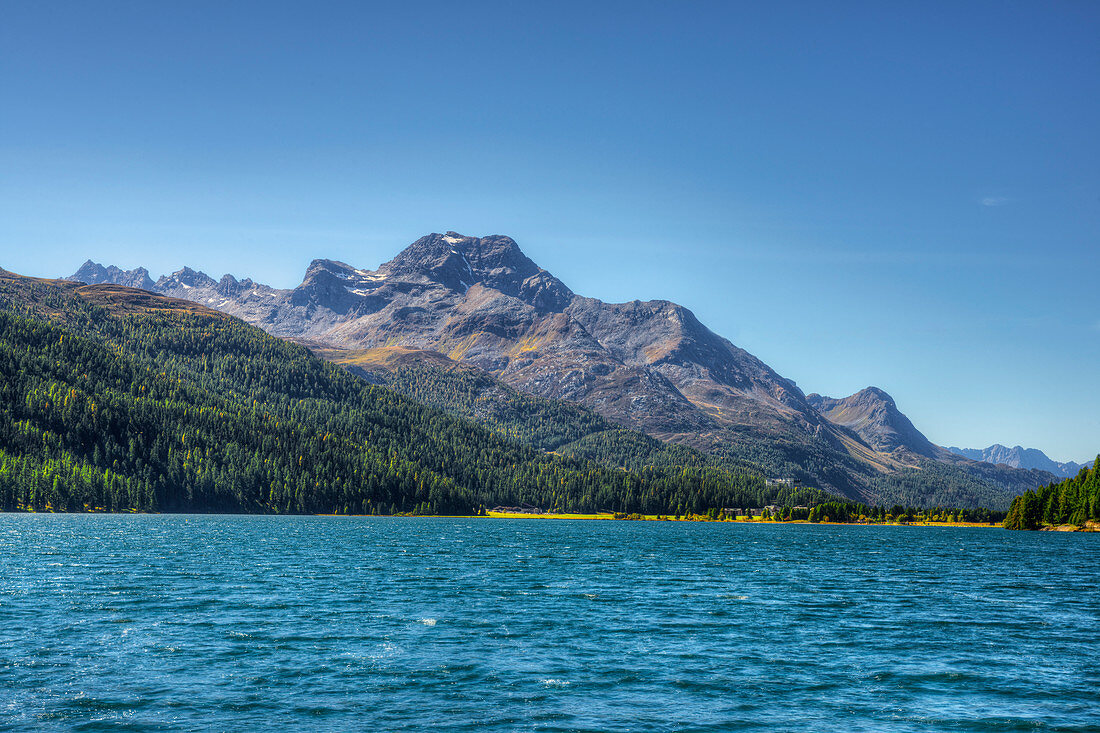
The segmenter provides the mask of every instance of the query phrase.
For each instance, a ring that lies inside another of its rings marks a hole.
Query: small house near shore
[[[773,487],[799,488],[802,484],[801,480],[789,477],[784,478],[766,478],[765,480],[766,486]]]
[[[723,508],[722,511],[725,516],[730,517],[752,517],[761,516],[763,511],[762,509],[754,508]]]
[[[489,512],[519,514],[542,514],[544,513],[542,509],[535,506],[525,504],[520,506],[497,506],[489,510]]]

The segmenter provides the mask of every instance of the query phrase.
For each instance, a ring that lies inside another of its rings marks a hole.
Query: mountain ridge
[[[892,397],[882,389],[871,386],[845,398],[836,399],[823,396],[815,393],[808,396],[808,402],[831,422],[852,428],[870,445],[880,451],[889,453],[899,449],[905,449],[928,458],[939,459],[943,458],[943,450],[927,439],[897,407]]]
[[[905,417],[871,418],[876,406],[866,404],[863,415],[882,429],[869,431],[861,423],[827,419],[795,383],[702,324],[689,309],[666,300],[609,303],[579,295],[526,256],[509,236],[471,237],[451,232],[423,236],[373,271],[332,260],[314,259],[299,286],[285,291],[228,276],[219,281],[188,267],[156,280],[155,291],[214,307],[284,338],[303,339],[331,348],[362,349],[396,346],[439,353],[482,370],[514,388],[538,396],[575,402],[613,421],[671,442],[760,464],[779,475],[791,475],[857,500],[877,502],[881,476],[944,460],[978,471],[964,459],[933,446],[909,423],[891,449],[885,426],[909,422]],[[1032,473],[1006,474],[1006,482],[1021,481],[1012,491],[1037,485]],[[110,277],[109,268],[89,268],[84,274]]]
[[[606,465],[576,451],[567,456],[540,449],[533,441],[519,441],[467,419],[351,375],[296,344],[197,303],[110,283],[88,284],[24,277],[0,269],[0,428],[0,511],[197,511],[265,513],[472,514],[487,506],[527,504],[567,512],[673,513],[679,509],[700,513],[714,507],[826,501],[834,497],[812,489],[789,491],[767,486],[759,471],[726,470],[649,439],[649,451],[666,455],[633,471]],[[574,422],[594,418],[581,411]]]
[[[1031,468],[1044,470],[1062,478],[1072,478],[1083,468],[1091,466],[1092,462],[1079,463],[1072,461],[1060,462],[1052,459],[1039,449],[1023,447],[1019,445],[1010,448],[1001,444],[994,444],[984,449],[973,449],[954,447],[945,448],[950,452],[973,460],[987,463],[1007,465],[1016,468]]]

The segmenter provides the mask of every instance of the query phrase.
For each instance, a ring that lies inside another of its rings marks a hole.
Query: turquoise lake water
[[[219,516],[0,515],[0,730],[334,730],[935,731],[1100,730],[1100,535],[1020,533],[979,529],[634,522]]]

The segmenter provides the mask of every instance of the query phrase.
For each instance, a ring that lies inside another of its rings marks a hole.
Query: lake
[[[0,515],[0,730],[162,730],[913,731],[1100,730],[1100,534],[1012,533],[994,529],[589,521],[140,515]]]

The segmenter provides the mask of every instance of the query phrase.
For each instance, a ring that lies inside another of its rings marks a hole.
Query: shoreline
[[[360,518],[364,517],[430,519],[481,519],[488,520],[511,519],[540,520],[574,520],[595,521],[693,523],[752,525],[818,525],[843,526],[943,527],[1005,529],[1001,523],[950,522],[919,522],[909,523],[887,522],[845,522],[797,520],[785,521],[737,518],[733,519],[713,519],[705,515],[686,515],[679,518],[665,515],[634,515],[617,518],[614,513],[532,513],[488,512],[484,515],[428,515],[398,514],[388,515],[324,513],[304,514],[198,512],[142,512],[133,510],[119,511],[109,511],[99,508],[82,511],[22,510],[0,512],[0,514],[27,515],[71,515],[214,516],[303,516]],[[1054,527],[1043,527],[1040,531],[1078,532],[1091,530],[1079,528],[1071,529],[1067,526]]]
[[[833,522],[829,521],[813,522],[806,520],[797,520],[785,521],[769,520],[727,519],[717,520],[701,515],[684,516],[678,519],[673,516],[661,515],[644,515],[640,518],[616,518],[613,513],[579,514],[557,513],[510,513],[489,511],[484,517],[473,517],[484,519],[567,519],[610,521],[633,521],[686,522],[751,525],[821,525],[844,526],[887,526],[910,527],[969,527],[995,529],[1003,529],[1001,523],[948,522],[919,522],[909,523],[887,522]]]

